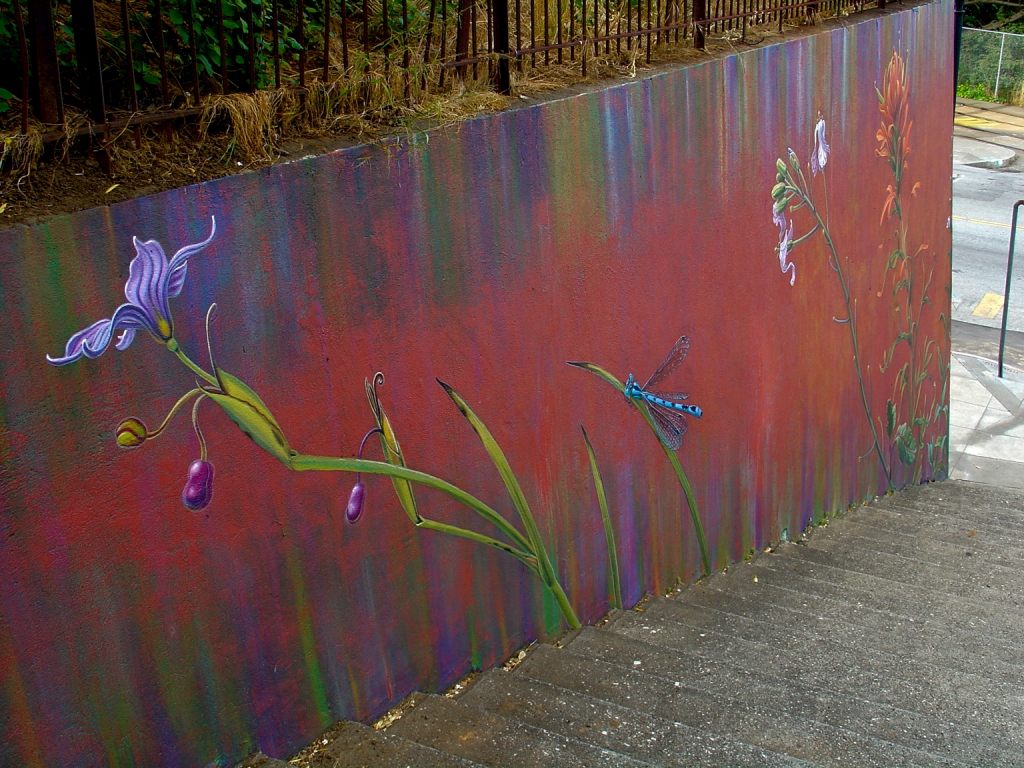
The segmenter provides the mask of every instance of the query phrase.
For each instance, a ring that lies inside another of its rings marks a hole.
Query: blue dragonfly
[[[643,386],[637,384],[631,373],[624,386],[624,394],[628,402],[641,401],[646,403],[655,424],[658,435],[665,446],[673,451],[680,449],[683,436],[687,430],[686,413],[699,418],[703,415],[701,408],[675,401],[688,399],[689,394],[660,392],[653,389],[677,369],[687,354],[690,344],[688,336],[681,336],[662,363]]]

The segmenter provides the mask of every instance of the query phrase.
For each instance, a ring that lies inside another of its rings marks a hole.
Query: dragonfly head
[[[633,374],[629,374],[624,386],[624,389],[623,393],[628,402],[635,395],[635,391],[637,388]]]

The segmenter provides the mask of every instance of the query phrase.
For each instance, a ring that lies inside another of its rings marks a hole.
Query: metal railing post
[[[1003,378],[1003,365],[1005,340],[1008,318],[1008,307],[1011,284],[1013,261],[1019,208],[1024,204],[1024,200],[1018,200],[1013,207],[1008,257],[1004,295],[1003,309],[998,358],[998,377]]]
[[[994,97],[998,100],[999,86],[1004,49],[1005,45],[1006,35],[1001,32],[1001,41],[999,58],[997,66],[997,71],[995,85]]]
[[[493,0],[492,6],[494,39],[494,51],[497,57],[496,80],[495,84],[499,93],[506,95],[511,95],[510,67],[509,23],[508,0]]]

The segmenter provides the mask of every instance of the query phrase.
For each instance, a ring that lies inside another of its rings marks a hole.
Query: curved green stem
[[[800,191],[800,196],[820,227],[827,246],[831,253],[836,269],[848,314],[849,321],[847,324],[850,329],[854,356],[855,370],[858,382],[863,406],[873,438],[875,449],[887,480],[887,486],[890,490],[893,487],[890,469],[883,455],[866,393],[859,356],[859,347],[857,337],[856,325],[853,313],[849,290],[838,255],[827,226],[821,218],[820,214],[807,195]]]
[[[494,547],[509,554],[522,562],[536,574],[540,575],[537,558],[496,539],[473,531],[442,523],[437,522],[421,517],[416,526],[468,539]]]
[[[498,528],[523,549],[529,551],[533,551],[528,539],[506,520],[496,511],[475,497],[459,488],[435,476],[402,466],[388,463],[363,459],[317,456],[297,454],[291,458],[290,464],[292,469],[298,471],[344,471],[383,475],[419,483],[436,489],[450,496],[479,514]]]
[[[701,553],[704,577],[710,575],[711,571],[709,555],[705,535],[698,511],[696,501],[691,487],[676,454],[661,442],[659,437],[659,443],[669,460],[686,497],[689,510],[697,535]],[[657,429],[647,407],[646,403],[642,403],[641,412],[657,437]]]
[[[181,349],[174,338],[168,340],[166,344],[169,350],[176,355],[181,362],[195,374],[211,385],[219,388],[220,384],[214,376],[208,373],[192,361]]]

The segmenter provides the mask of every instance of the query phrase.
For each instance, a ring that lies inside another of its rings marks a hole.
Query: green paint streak
[[[298,555],[293,547],[286,556],[286,565],[293,591],[295,612],[299,627],[300,641],[308,680],[315,705],[319,714],[322,725],[327,726],[331,724],[332,720],[324,683],[317,656],[315,635],[305,586]]]

